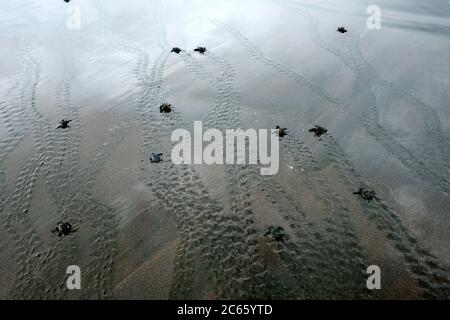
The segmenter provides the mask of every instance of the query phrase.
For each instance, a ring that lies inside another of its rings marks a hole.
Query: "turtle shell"
[[[370,200],[374,198],[376,195],[377,194],[373,191],[367,190],[363,190],[361,193],[361,197],[366,200]]]

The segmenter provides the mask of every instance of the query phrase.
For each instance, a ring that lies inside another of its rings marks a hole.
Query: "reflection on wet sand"
[[[384,298],[448,298],[450,294],[449,210],[450,124],[448,85],[450,33],[446,32],[448,5],[439,0],[418,4],[400,0],[379,3],[387,22],[378,30],[366,30],[367,3],[354,0],[338,6],[335,1],[282,0],[213,2],[204,0],[92,1],[49,2],[22,0],[0,3],[2,38],[0,93],[0,298],[182,298],[361,299]],[[203,121],[205,129],[276,128],[280,141],[280,170],[276,176],[261,176],[261,165],[176,165],[170,161],[172,132],[178,128],[192,129],[195,120]],[[67,290],[65,269],[72,264],[81,267],[82,290]],[[381,290],[366,289],[367,267],[379,265],[382,275]],[[67,5],[80,7],[81,29],[66,29]],[[422,23],[409,29],[411,18]]]

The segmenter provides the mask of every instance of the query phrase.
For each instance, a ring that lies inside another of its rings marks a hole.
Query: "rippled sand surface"
[[[368,31],[366,9],[373,1],[252,0],[244,1],[168,0],[72,0],[70,5],[80,8],[81,29],[66,28],[70,13],[64,1],[0,0],[0,298],[49,298],[214,299],[218,298],[325,299],[396,299],[449,298],[450,244],[450,6],[448,1],[376,1],[381,9],[382,29]],[[262,128],[287,127],[289,134],[280,141],[280,172],[274,176],[260,176],[258,166],[174,165],[170,160],[172,131],[178,128],[192,129],[194,120],[202,120],[205,128]],[[69,264],[81,267],[82,290],[69,291],[65,285]],[[366,268],[371,265],[381,266],[382,290],[368,291]],[[79,231],[62,239],[50,232],[58,221],[70,221]],[[284,243],[263,235],[268,225],[282,226],[286,234]],[[379,199],[368,203],[352,193],[362,186],[376,190]],[[328,128],[328,134],[318,139],[307,130],[317,123]],[[169,114],[159,114],[159,105],[168,100],[175,110]],[[150,152],[163,152],[163,163],[150,164]],[[68,130],[55,129],[61,118],[73,119]],[[199,44],[208,47],[205,56],[192,52]],[[169,52],[174,45],[186,50],[179,55]],[[350,31],[342,35],[335,30],[342,25]]]

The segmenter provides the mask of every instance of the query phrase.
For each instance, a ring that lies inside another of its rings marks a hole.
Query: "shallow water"
[[[214,2],[202,0],[143,1],[72,0],[70,6],[63,1],[0,1],[0,170],[0,298],[260,298],[300,299],[315,298],[448,298],[450,262],[450,106],[449,102],[450,46],[450,4],[446,1],[377,1],[381,9],[381,30],[366,29],[367,9],[371,1],[325,1],[262,0]],[[258,166],[176,166],[170,160],[172,130],[179,128],[191,129],[197,119],[210,129],[288,127],[288,135],[280,140],[280,172],[274,176],[260,176]],[[82,290],[68,291],[65,286],[67,266],[76,264],[82,269]],[[370,291],[366,289],[367,266],[376,264],[382,269],[382,290]],[[49,232],[61,219],[70,221],[79,231],[60,240]],[[363,186],[376,190],[380,199],[367,203],[352,193]],[[283,243],[263,235],[268,225],[282,226],[287,236]],[[317,123],[328,128],[329,134],[319,140],[307,130]],[[147,160],[150,152],[163,152],[166,160],[156,166]],[[67,28],[73,12],[80,9],[80,29]],[[167,100],[175,107],[171,114],[159,114],[159,105]],[[61,118],[73,119],[68,130],[55,130]],[[204,56],[191,51],[200,44],[209,48]],[[173,45],[187,50],[179,55],[169,53]],[[341,24],[350,31],[344,35],[335,31]]]

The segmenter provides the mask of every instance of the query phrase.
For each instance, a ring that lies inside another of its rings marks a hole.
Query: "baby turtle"
[[[52,233],[57,233],[57,234],[59,237],[67,235],[76,231],[69,222],[60,222],[62,221],[58,222],[56,228],[52,230]]]
[[[277,125],[276,127],[278,136],[281,137],[285,137],[283,136],[287,135],[287,128],[282,128]]]
[[[320,137],[322,135],[327,133],[327,129],[325,129],[325,128],[318,125],[315,125],[315,127],[310,129],[309,132],[314,132],[314,133],[316,137]]]
[[[64,0],[64,2],[68,3],[70,0]]]
[[[353,192],[353,194],[360,195],[362,199],[366,200],[369,202],[374,199],[377,199],[376,192],[372,190],[369,190],[365,188],[359,188],[359,190],[355,192]]]
[[[59,122],[59,126],[58,124],[57,129],[65,129],[69,127],[70,127],[69,124],[72,120],[69,120],[63,119]]]
[[[200,52],[198,53],[203,54],[208,50],[204,47],[197,47],[197,48],[193,50],[196,52]]]
[[[348,31],[344,28],[346,27],[338,27],[337,31],[341,33],[345,33]]]
[[[171,52],[174,53],[178,54],[182,51],[184,51],[182,49],[178,47],[173,47],[175,48],[172,48]]]
[[[158,163],[162,161],[162,160],[161,156],[164,154],[160,153],[152,153],[150,157],[151,164],[152,163]]]
[[[160,113],[170,113],[172,111],[171,104],[167,103],[163,103],[160,107]]]
[[[270,235],[273,240],[278,241],[284,241],[286,235],[283,228],[279,226],[272,226],[272,225],[267,227],[264,236],[268,236]]]

